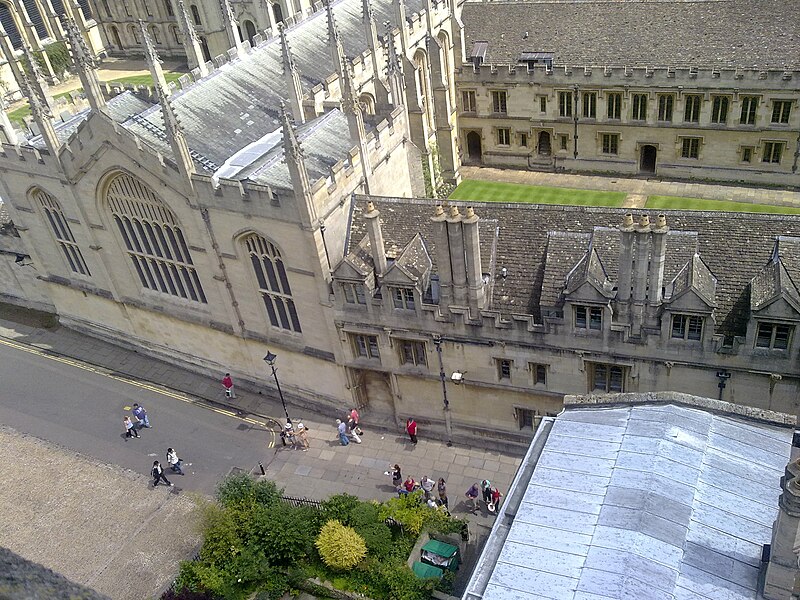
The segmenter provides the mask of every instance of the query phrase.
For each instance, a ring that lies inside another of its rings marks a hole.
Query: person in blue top
[[[145,409],[137,403],[134,403],[132,412],[135,418],[138,420],[140,427],[150,428],[151,427],[147,413]]]

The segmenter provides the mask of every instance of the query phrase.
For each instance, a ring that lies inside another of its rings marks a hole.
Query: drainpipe
[[[573,113],[574,121],[574,147],[573,158],[577,161],[578,155],[578,109],[579,89],[577,84],[573,87],[574,99]]]

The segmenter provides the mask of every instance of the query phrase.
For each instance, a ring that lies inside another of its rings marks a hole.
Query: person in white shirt
[[[171,468],[174,472],[178,473],[183,476],[185,474],[182,469],[182,460],[178,456],[175,450],[171,447],[167,449],[166,457],[168,462]]]

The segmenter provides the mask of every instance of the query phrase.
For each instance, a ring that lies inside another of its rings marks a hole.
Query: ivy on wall
[[[55,76],[60,77],[64,72],[68,71],[71,64],[71,59],[65,42],[60,41],[47,45],[42,51],[33,51],[33,55],[40,69],[45,73],[47,72],[45,60],[42,52],[46,52]],[[27,60],[23,60],[22,64],[26,74],[30,74],[30,66]]]

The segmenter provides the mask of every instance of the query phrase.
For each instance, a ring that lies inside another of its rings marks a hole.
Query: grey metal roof
[[[665,0],[637,2],[575,1],[465,2],[463,9],[467,48],[477,41],[488,41],[487,63],[517,63],[523,52],[553,52],[555,64],[627,66],[683,66],[779,68],[800,66],[800,0],[740,0],[700,1]]]
[[[568,409],[555,420],[495,563],[477,567],[491,572],[482,598],[496,600],[567,599],[571,600],[654,599],[755,599],[762,545],[770,542],[771,528],[778,506],[779,482],[790,455],[791,430],[678,405],[639,405],[616,408]]]

